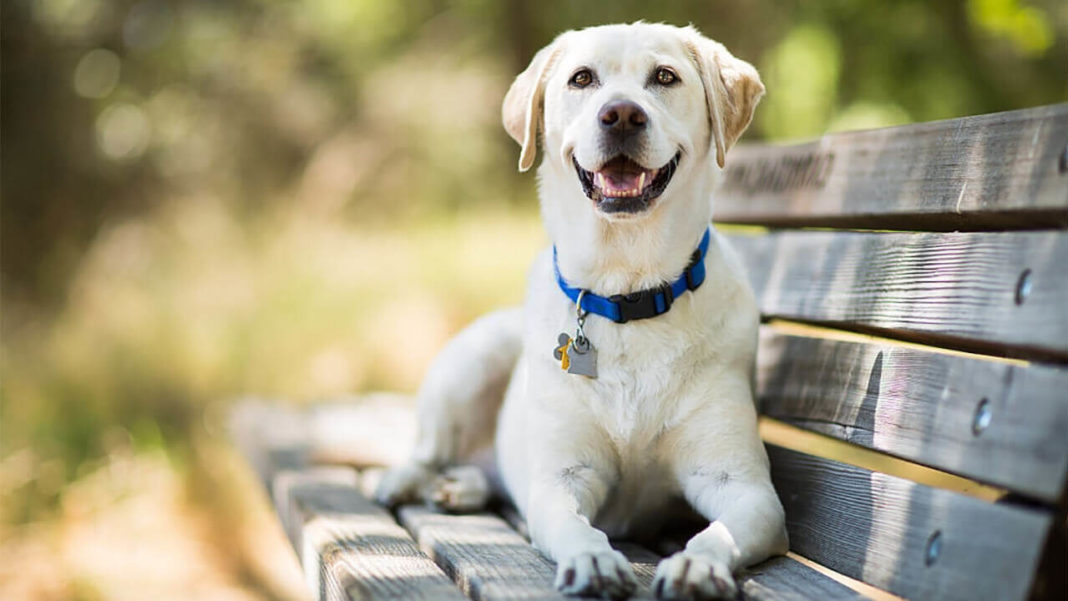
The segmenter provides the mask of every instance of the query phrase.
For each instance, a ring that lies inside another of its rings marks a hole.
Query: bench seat
[[[878,130],[842,133],[794,146],[753,145],[733,149],[716,196],[716,221],[745,263],[762,311],[756,393],[775,484],[786,510],[792,553],[755,566],[738,581],[745,599],[886,599],[1007,600],[1068,598],[1068,542],[1066,484],[1068,477],[1068,103],[1039,108]],[[376,472],[354,468],[312,424],[328,422],[334,432],[361,429],[350,406],[325,404],[302,410],[246,401],[231,414],[231,436],[266,485],[312,588],[321,599],[565,599],[553,589],[554,566],[527,542],[522,521],[506,508],[474,515],[447,515],[422,507],[402,507],[394,515],[367,500]],[[655,549],[620,542],[643,585],[638,598],[647,598],[657,562],[679,542],[665,539]]]

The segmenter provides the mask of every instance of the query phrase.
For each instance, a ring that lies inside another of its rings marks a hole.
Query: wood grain
[[[1025,366],[884,344],[867,344],[783,335],[766,326],[761,333],[757,392],[762,414],[811,430],[1053,503],[1061,497],[1068,471],[1068,370],[1035,365]]]
[[[852,601],[869,598],[810,568],[789,557],[775,557],[753,567],[740,574],[738,583],[744,600],[753,601],[801,601],[815,599],[831,601]],[[629,559],[642,586],[637,598],[643,599],[652,598],[649,588],[655,575],[657,565],[662,556],[640,545],[626,542],[613,542],[614,546]],[[526,525],[519,513],[509,506],[501,512],[508,523],[520,532],[526,532]],[[669,554],[682,549],[682,545],[672,544]]]
[[[563,601],[569,599],[554,588],[556,564],[538,551],[502,517],[489,513],[458,515],[439,513],[424,507],[410,506],[399,509],[400,521],[417,540],[421,548],[439,564],[471,598],[486,601],[526,599]],[[660,556],[637,544],[621,542],[613,545],[629,559],[641,586],[634,599],[652,599],[650,587]]]
[[[1052,517],[1051,512],[1009,505],[997,505],[852,466],[772,446],[769,450],[775,484],[785,506],[792,550],[838,572],[908,598],[959,600],[1005,600],[1026,599]],[[929,562],[928,545],[935,538],[940,551]]]
[[[456,601],[466,599],[462,593],[434,562],[424,555],[406,531],[396,523],[390,514],[361,495],[356,489],[354,472],[349,483],[338,469],[324,471],[311,469],[298,472],[281,472],[275,488],[276,498],[282,495],[286,501],[278,503],[280,516],[293,541],[310,586],[319,600],[417,600]]]
[[[778,317],[875,332],[891,337],[968,350],[1055,361],[1068,361],[1068,232],[960,233],[857,233],[808,231],[729,236],[732,245],[739,251],[766,317]],[[1017,287],[1026,271],[1027,296],[1017,298]]]
[[[1068,103],[1044,107],[875,130],[830,134],[809,143],[790,146],[740,146],[728,153],[726,170],[715,195],[716,221],[768,225],[954,230],[1018,227],[1068,227],[1068,176],[1059,163],[1068,141]]]
[[[408,506],[400,509],[398,515],[402,524],[418,542],[421,548],[450,575],[465,593],[472,598],[487,601],[524,599],[562,601],[567,598],[558,592],[553,585],[556,565],[536,550],[501,518],[491,514],[453,515],[441,514],[420,506]]]
[[[825,600],[857,601],[869,598],[850,589],[789,557],[775,557],[749,569],[747,574],[739,581],[744,598],[754,601],[810,601],[814,599]]]

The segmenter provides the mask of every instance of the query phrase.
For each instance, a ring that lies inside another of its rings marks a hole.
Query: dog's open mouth
[[[620,155],[606,162],[596,171],[587,171],[580,166],[576,158],[573,161],[585,194],[597,204],[598,208],[607,213],[635,213],[643,211],[665,190],[673,175],[680,159],[681,153],[677,153],[666,165],[659,168],[647,169],[625,155]]]

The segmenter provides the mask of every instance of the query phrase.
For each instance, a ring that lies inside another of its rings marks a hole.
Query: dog
[[[478,510],[490,496],[492,485],[476,458],[494,449],[496,479],[526,520],[533,545],[558,563],[556,587],[565,594],[626,598],[638,585],[628,560],[611,546],[610,539],[655,534],[674,501],[683,499],[710,524],[689,540],[684,549],[659,563],[652,587],[662,599],[732,598],[737,593],[734,572],[788,550],[783,511],[770,479],[768,458],[758,434],[752,384],[759,314],[741,264],[710,225],[712,193],[730,148],[747,127],[765,89],[755,69],[694,29],[638,22],[565,32],[540,51],[507,91],[502,110],[504,128],[520,145],[519,171],[533,167],[540,140],[544,155],[538,171],[541,214],[553,246],[538,256],[530,272],[525,305],[484,316],[451,340],[431,367],[418,396],[419,441],[411,462],[387,471],[374,496],[386,505],[422,500],[456,511]]]

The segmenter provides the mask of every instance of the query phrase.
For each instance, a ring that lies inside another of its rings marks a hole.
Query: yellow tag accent
[[[557,349],[561,352],[561,369],[567,371],[570,364],[570,360],[567,352],[573,341],[569,338],[567,342],[563,345]]]

